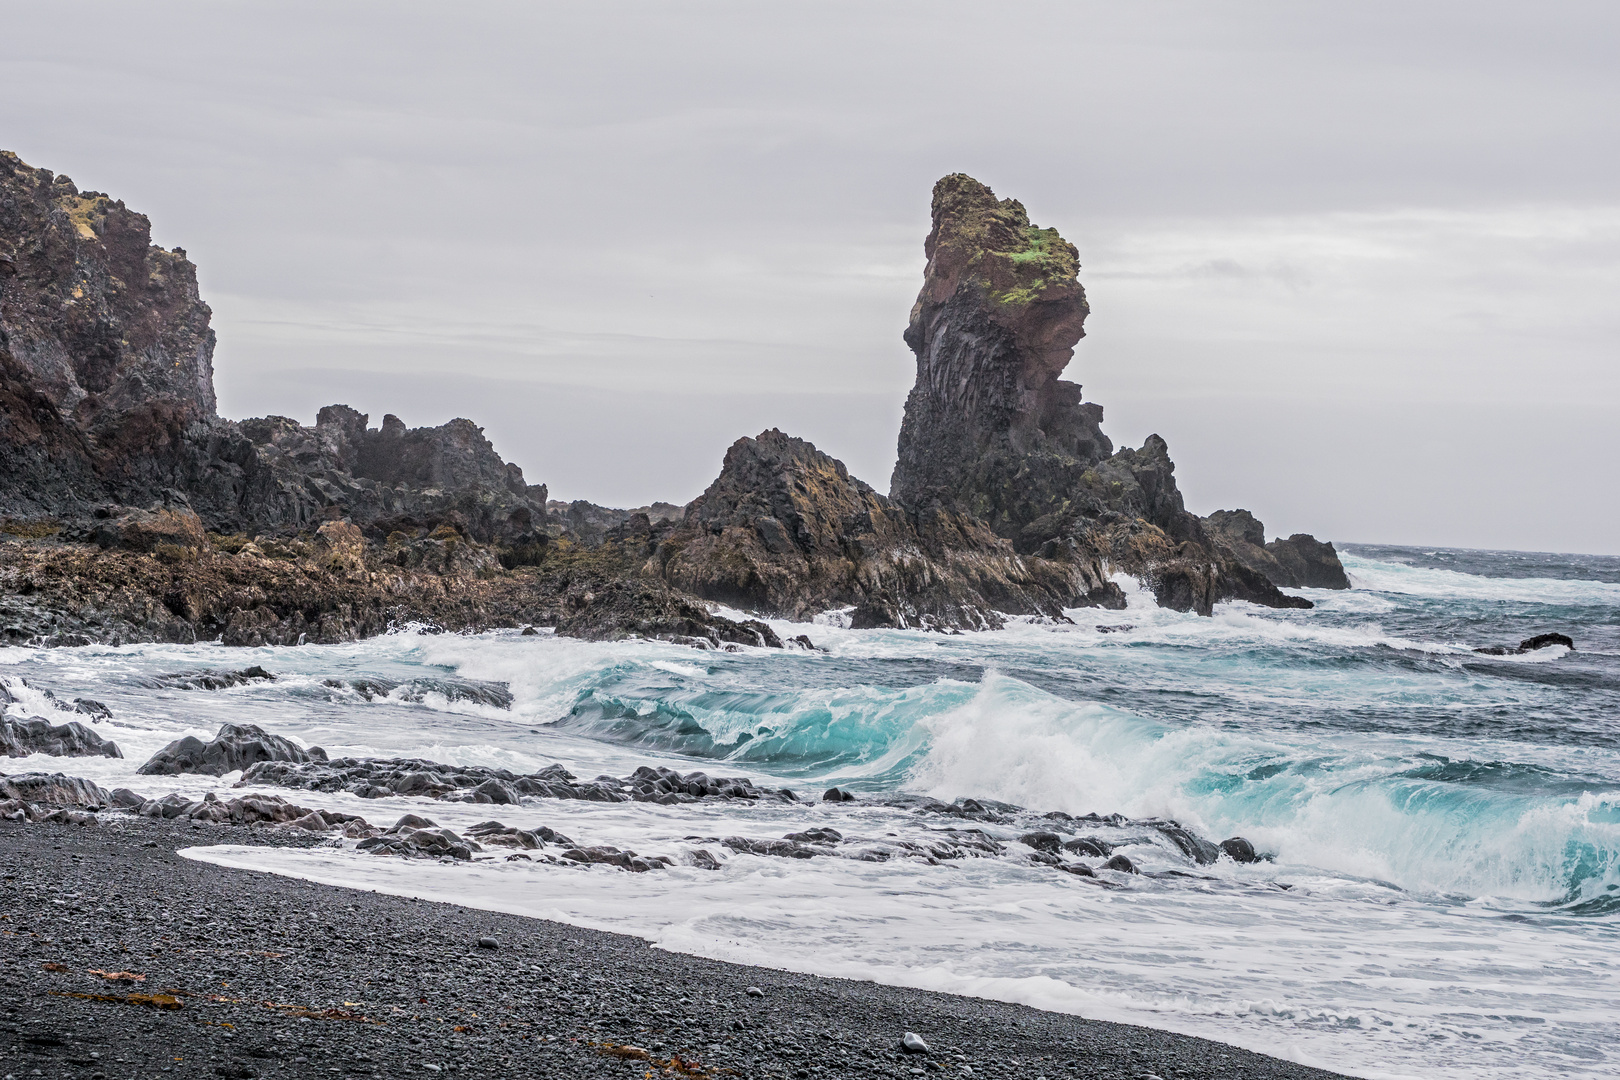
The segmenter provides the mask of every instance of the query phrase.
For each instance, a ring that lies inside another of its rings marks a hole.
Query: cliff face
[[[905,506],[920,507],[938,503],[978,517],[1026,550],[1049,537],[1025,535],[1030,522],[1060,511],[1085,468],[1109,456],[1113,446],[1100,430],[1102,408],[1081,402],[1081,386],[1057,378],[1071,359],[1089,309],[1078,279],[1077,250],[1054,230],[1034,227],[1020,202],[996,199],[990,189],[963,174],[952,174],[935,185],[924,282],[904,338],[917,357],[917,379],[907,401],[890,495]]]
[[[100,192],[80,192],[68,178],[29,166],[0,150],[0,511],[24,517],[123,519],[126,507],[191,509],[210,530],[274,534],[311,529],[328,520],[345,517],[381,535],[397,529],[431,530],[446,522],[479,540],[514,539],[545,526],[546,488],[526,484],[520,469],[501,460],[476,424],[458,419],[436,428],[409,429],[389,415],[379,430],[367,430],[367,417],[343,405],[324,408],[313,429],[279,416],[236,422],[218,418],[213,385],[211,311],[198,294],[196,270],[180,248],[169,252],[150,243],[150,220]]]
[[[100,420],[115,423],[135,410],[163,405],[195,418],[214,416],[211,310],[199,297],[195,268],[180,248],[169,252],[150,243],[150,220],[101,192],[80,192],[68,177],[29,167],[10,152],[0,151],[0,321],[9,358],[31,375],[36,386],[81,427],[94,429]]]
[[[1186,511],[1165,440],[1152,435],[1140,449],[1115,450],[1101,430],[1102,407],[1082,400],[1081,386],[1058,378],[1072,357],[1090,310],[1078,276],[1077,250],[1054,230],[1034,227],[1022,205],[961,174],[951,174],[935,184],[924,282],[904,338],[916,356],[917,379],[907,401],[891,488],[893,501],[915,513],[935,508],[980,519],[1022,553],[1048,553],[1065,546],[1105,568],[1133,573],[1152,585],[1161,604],[1207,614],[1218,600],[1236,598],[1279,607],[1309,606],[1308,602],[1283,595],[1270,580],[1215,544],[1200,519]]]
[[[1068,548],[1040,557],[1021,555],[978,520],[936,506],[913,516],[848,473],[844,465],[808,444],[774,429],[732,445],[717,480],[688,507],[683,521],[661,536],[646,568],[679,589],[739,607],[804,619],[831,608],[851,607],[855,626],[999,627],[1002,613],[1060,615],[1062,608],[1087,604],[1123,607],[1123,597],[1091,559],[1072,557]]]

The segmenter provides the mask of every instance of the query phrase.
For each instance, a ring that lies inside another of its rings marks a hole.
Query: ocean
[[[596,643],[507,632],[462,637],[413,628],[350,645],[252,649],[163,645],[0,651],[0,673],[19,700],[11,713],[74,720],[43,692],[101,700],[114,714],[91,725],[123,748],[124,760],[25,758],[4,771],[59,770],[150,795],[226,792],[236,777],[138,777],[136,767],[172,739],[243,721],[344,756],[407,756],[530,772],[558,761],[583,779],[652,765],[747,777],[799,793],[799,803],[719,801],[673,805],[545,800],[501,806],[262,789],[385,824],[414,811],[458,831],[481,820],[551,827],[579,841],[672,856],[683,865],[643,874],[506,860],[504,850],[456,864],[367,855],[347,841],[313,849],[218,846],[205,828],[187,856],[219,864],[508,911],[642,936],[658,947],[747,963],[968,994],[1198,1035],[1365,1077],[1603,1077],[1620,1070],[1620,558],[1355,545],[1343,551],[1352,591],[1306,591],[1316,609],[1277,611],[1234,602],[1207,619],[1161,609],[1131,580],[1127,611],[1072,610],[1073,623],[1015,620],[1001,631],[953,635],[845,628],[835,612],[810,625],[774,623],[782,637],[808,633],[819,650],[711,652],[649,642]],[[715,837],[770,838],[822,826],[893,852],[962,826],[982,828],[1005,849],[975,858],[799,859],[731,853]],[[1079,878],[1033,861],[1017,837],[1037,827],[1107,840],[1143,871]],[[1171,819],[1214,841],[1242,835],[1270,859],[1199,866],[1151,827],[1045,818],[1057,812]],[[218,691],[174,689],[156,674],[259,665],[278,677]],[[917,810],[903,794],[1013,804],[980,823]],[[1500,657],[1473,652],[1553,630],[1577,643]],[[722,861],[718,871],[685,864],[701,848]],[[857,794],[853,804],[819,801],[833,784]]]

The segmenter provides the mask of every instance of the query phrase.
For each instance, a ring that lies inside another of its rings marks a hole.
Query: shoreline
[[[212,843],[314,847],[319,841],[256,829],[135,820],[97,826],[0,822],[0,846],[12,854],[0,876],[0,932],[6,972],[21,991],[0,1015],[0,1048],[11,1061],[5,1073],[107,1080],[148,1076],[555,1076],[820,1077],[946,1075],[1005,1078],[1064,1077],[1181,1080],[1246,1078],[1317,1080],[1339,1075],[1196,1037],[952,994],[793,973],[654,949],[643,939],[522,916],[315,883],[275,874],[231,869],[176,854],[180,848]],[[898,1042],[907,1030],[923,1036],[929,1053],[903,1053]],[[156,1007],[127,1001],[128,997],[174,991]],[[91,971],[144,975],[139,981],[112,981]]]

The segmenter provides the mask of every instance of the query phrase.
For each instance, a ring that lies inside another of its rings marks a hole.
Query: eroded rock
[[[0,752],[12,757],[21,757],[36,753],[58,756],[94,756],[121,758],[122,753],[115,743],[104,739],[82,723],[75,721],[53,726],[47,719],[39,717],[16,719],[0,716]]]
[[[276,762],[308,763],[326,761],[326,755],[320,747],[303,748],[283,737],[272,735],[255,725],[223,724],[213,741],[205,743],[191,735],[170,743],[139,768],[138,773],[145,775],[169,775],[185,773],[201,773],[219,776],[232,771],[247,769],[259,763]]]

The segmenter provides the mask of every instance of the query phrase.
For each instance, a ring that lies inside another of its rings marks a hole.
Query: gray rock
[[[1233,837],[1221,842],[1220,850],[1237,863],[1253,863],[1261,861],[1261,857],[1256,851],[1251,842],[1241,837]]]
[[[43,718],[35,717],[20,720],[0,716],[0,752],[12,757],[21,757],[36,753],[58,756],[100,756],[119,759],[123,756],[116,744],[101,737],[81,723],[74,720],[62,725],[53,725]]]
[[[900,1041],[900,1046],[905,1052],[915,1054],[926,1054],[931,1052],[930,1048],[922,1037],[913,1032],[907,1031],[903,1035]]]
[[[175,741],[156,754],[137,771],[144,775],[169,775],[187,773],[200,773],[218,776],[265,762],[311,763],[327,761],[325,753],[318,746],[306,750],[284,738],[270,734],[255,725],[228,724],[221,726],[215,739],[206,744],[191,735]]]

